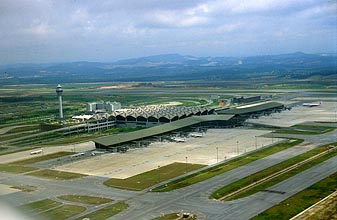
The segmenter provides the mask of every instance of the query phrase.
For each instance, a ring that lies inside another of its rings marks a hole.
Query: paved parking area
[[[154,169],[158,168],[158,166],[164,166],[176,162],[186,163],[187,156],[187,163],[202,164],[209,165],[238,155],[255,149],[272,143],[278,141],[276,138],[272,138],[258,137],[270,132],[263,130],[243,129],[237,128],[235,129],[210,129],[205,133],[203,137],[199,138],[190,137],[185,139],[184,143],[166,142],[155,142],[144,148],[133,149],[125,153],[112,154],[112,153],[96,156],[89,159],[80,160],[73,163],[60,166],[55,168],[58,170],[68,171],[113,178],[125,178]]]
[[[320,106],[314,107],[305,107],[301,105],[294,107],[290,110],[283,111],[280,113],[275,113],[268,116],[263,116],[257,119],[249,119],[248,122],[260,123],[265,124],[279,126],[284,126],[286,127],[302,123],[308,121],[316,121],[337,122],[337,102],[322,102]],[[319,103],[316,100],[315,103]]]

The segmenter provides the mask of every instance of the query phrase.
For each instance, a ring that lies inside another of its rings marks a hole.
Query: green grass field
[[[236,191],[255,182],[273,174],[302,161],[320,153],[326,150],[328,145],[323,146],[319,147],[292,158],[268,168],[244,178],[239,180],[216,191],[209,197],[211,198],[218,199],[226,195]],[[237,199],[248,196],[265,189],[284,180],[293,176],[320,163],[337,155],[337,151],[334,150],[305,164],[299,166],[295,169],[288,172],[261,184],[255,186],[255,187],[234,196],[226,199],[226,201],[231,200]]]
[[[49,209],[55,208],[63,204],[58,202],[57,202],[50,199],[46,199],[42,200],[30,203],[20,206],[19,205],[19,209],[21,209],[25,211],[28,211],[32,213],[39,213]]]
[[[45,178],[57,180],[67,180],[84,177],[87,176],[87,175],[75,173],[60,171],[45,169],[46,170],[41,170],[27,174],[28,175],[29,175],[37,177]]]
[[[32,158],[27,159],[13,162],[9,164],[18,165],[26,165],[35,163],[48,160],[55,159],[61,157],[70,155],[75,154],[72,152],[58,152],[54,153],[45,155],[39,156],[32,155]]]
[[[88,204],[96,205],[103,204],[113,201],[113,200],[106,198],[101,197],[97,197],[82,195],[62,195],[64,196],[60,196],[57,198],[68,201],[81,203]]]
[[[336,173],[328,177],[300,192],[265,211],[251,219],[254,220],[275,220],[273,219],[282,220],[287,220],[291,218],[307,208],[321,200],[323,198],[329,195],[337,190],[337,173]],[[326,219],[330,219],[328,216]]]
[[[113,178],[108,180],[103,183],[106,185],[112,187],[133,190],[142,190],[147,188],[160,182],[173,178],[200,168],[204,167],[204,165],[194,164],[178,163],[174,163],[169,165],[165,166],[143,173],[136,175],[126,179],[117,179]]]
[[[283,143],[279,143],[267,148],[264,148],[256,152],[251,153],[234,159],[229,161],[202,171],[196,173],[182,178],[156,188],[152,191],[159,192],[163,192],[172,190],[188,186],[205,180],[215,176],[249,163],[254,161],[265,157],[278,152],[294,146],[299,144],[303,142],[303,140],[297,140],[295,141],[288,141]]]
[[[122,211],[129,207],[128,206],[127,204],[122,202],[118,202],[118,203],[111,205],[108,206],[93,212],[81,217],[75,220],[81,220],[87,218],[88,218],[91,220],[99,220],[106,219],[117,214]]]
[[[87,209],[85,208],[80,206],[74,205],[63,205],[54,209],[48,210],[42,213],[41,212],[41,216],[45,219],[52,220],[63,220],[73,216],[81,213]]]
[[[20,173],[24,173],[36,170],[39,168],[30,167],[26,167],[17,165],[9,164],[0,164],[0,172],[14,173],[18,174]]]

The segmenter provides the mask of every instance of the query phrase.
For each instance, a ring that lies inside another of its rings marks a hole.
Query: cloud
[[[88,0],[75,1],[61,0],[45,0],[41,1],[25,0],[12,1],[8,0],[1,0],[0,5],[0,42],[0,51],[8,51],[0,54],[0,59],[4,62],[42,62],[76,60],[88,60],[109,61],[123,58],[162,53],[178,52],[179,53],[205,56],[212,55],[231,55],[290,52],[300,50],[307,52],[332,52],[335,41],[333,37],[336,24],[336,2],[323,0],[224,0],[191,0],[187,1],[175,0],[102,0],[98,1]]]

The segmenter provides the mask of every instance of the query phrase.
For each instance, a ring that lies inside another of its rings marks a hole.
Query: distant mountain
[[[336,68],[337,58],[336,54],[307,54],[300,52],[287,54],[241,57],[204,57],[186,56],[178,54],[166,54],[122,60],[108,63],[94,62],[78,62],[62,63],[40,64],[26,64],[6,65],[0,66],[0,84],[27,83],[50,83],[111,81],[129,81],[184,80],[229,80],[266,75],[273,75],[273,77],[308,78],[314,75],[327,75],[336,73]]]

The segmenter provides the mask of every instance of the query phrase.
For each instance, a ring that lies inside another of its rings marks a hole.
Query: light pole
[[[239,141],[235,142],[237,143],[237,155],[239,155]]]
[[[216,147],[217,155],[217,164],[218,162],[218,147]]]
[[[255,147],[257,151],[257,136],[255,136]]]
[[[186,168],[185,166],[186,171],[185,171],[187,174],[187,161],[188,157],[186,155],[185,160],[186,158],[186,164],[185,162]]]
[[[158,165],[158,183],[160,183],[160,165]]]

